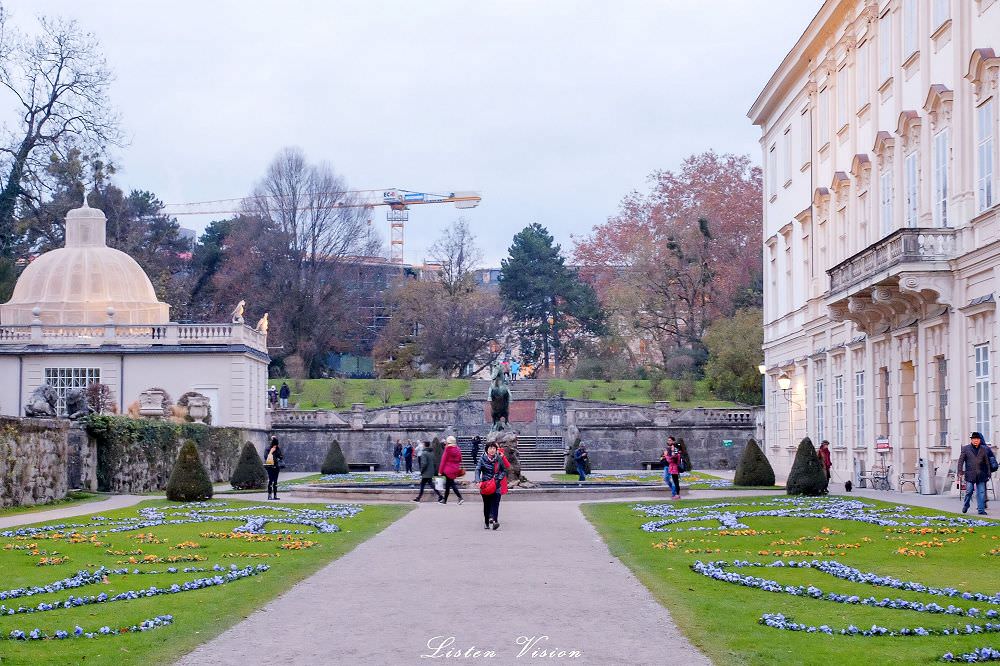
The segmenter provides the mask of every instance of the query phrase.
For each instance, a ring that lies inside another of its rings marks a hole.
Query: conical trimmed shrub
[[[821,461],[810,439],[806,437],[801,442],[797,450],[793,464],[786,483],[786,490],[788,495],[805,495],[814,496],[823,494],[826,490],[827,480]]]
[[[734,478],[734,486],[773,486],[775,482],[775,475],[773,469],[764,453],[760,449],[755,440],[751,438],[748,442],[736,470]]]
[[[213,496],[213,489],[211,481],[198,453],[197,448],[193,441],[187,439],[181,447],[166,486],[166,495],[169,500],[182,502],[207,500]]]
[[[686,472],[690,472],[694,470],[693,469],[687,448],[683,437],[676,439],[676,442],[679,448],[680,449]]]
[[[230,483],[234,489],[242,490],[255,489],[264,489],[267,481],[267,477],[261,458],[253,444],[247,440],[243,446],[240,457],[230,477]]]
[[[441,461],[443,457],[444,443],[439,438],[435,437],[432,441],[432,457],[434,474],[438,476],[438,470],[440,470]]]
[[[565,462],[565,473],[569,475],[577,475],[577,468],[574,456],[575,452],[581,444],[581,438],[577,437],[574,441],[569,450]]]
[[[331,443],[321,468],[321,474],[347,474],[349,470],[346,459],[338,440],[334,439]]]

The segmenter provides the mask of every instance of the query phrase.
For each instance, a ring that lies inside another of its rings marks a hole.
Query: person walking
[[[520,363],[516,359],[512,359],[510,366],[511,377],[511,381],[514,382],[518,380],[520,369]]]
[[[479,484],[480,491],[483,501],[484,529],[499,529],[498,513],[503,492],[502,484],[506,477],[508,466],[502,456],[498,454],[498,449],[495,442],[489,442],[486,446],[486,451],[478,461],[474,481]]]
[[[664,455],[665,467],[665,479],[669,474],[669,480],[668,485],[670,486],[672,493],[671,499],[675,500],[680,499],[680,486],[679,481],[680,469],[682,462],[682,454],[680,449],[673,437],[669,437],[668,442],[667,449]]]
[[[473,465],[477,464],[478,462],[481,449],[481,437],[477,435],[473,438],[471,452]]]
[[[435,474],[433,463],[433,452],[429,442],[424,442],[423,446],[418,456],[418,463],[421,479],[418,496],[411,501],[420,502],[424,491],[425,487],[430,487],[437,496],[439,502],[443,502],[443,498],[441,494],[435,487],[433,483],[433,478]]]
[[[579,477],[578,481],[586,481],[586,467],[589,456],[584,445],[581,443],[575,451],[573,455]]]
[[[959,457],[956,477],[959,479],[959,486],[963,477],[966,483],[966,493],[964,499],[962,513],[968,512],[973,492],[976,492],[978,514],[986,516],[986,483],[990,475],[989,457],[986,451],[987,447],[980,432],[973,432],[970,436],[970,444],[964,446]]]
[[[267,491],[268,495],[267,500],[279,500],[277,493],[277,482],[281,464],[283,457],[277,437],[272,436],[264,458],[264,465],[268,478]]]
[[[286,382],[282,382],[279,392],[280,406],[283,410],[288,408],[288,402],[291,392],[289,387]]]
[[[413,444],[408,439],[403,449],[403,456],[405,464],[405,470],[407,474],[412,473],[413,469]]]
[[[831,472],[832,462],[829,447],[829,443],[827,440],[823,440],[817,453],[821,461],[825,473],[826,481],[826,486],[824,489],[824,493],[828,492],[829,485],[831,478]]]
[[[401,465],[403,448],[401,442],[397,439],[394,446],[392,455],[394,462],[394,471],[398,474],[401,470]]]
[[[273,385],[271,385],[268,391],[268,399],[269,405],[272,410],[276,409],[279,401],[278,392],[277,388]]]
[[[438,472],[445,477],[445,488],[444,497],[438,501],[446,505],[450,491],[453,491],[458,498],[458,505],[464,504],[464,500],[454,480],[465,473],[462,467],[462,456],[455,437],[449,435],[446,439],[446,445],[443,452]]]

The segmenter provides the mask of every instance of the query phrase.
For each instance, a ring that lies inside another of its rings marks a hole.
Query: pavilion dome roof
[[[158,301],[150,280],[138,263],[127,254],[106,245],[106,218],[102,210],[91,208],[84,202],[83,206],[68,212],[66,219],[65,247],[46,252],[29,263],[18,279],[10,301],[0,306],[0,325],[26,325],[32,323],[36,307],[40,319],[45,325],[107,324],[112,307],[114,324],[161,324],[169,322],[169,305]]]

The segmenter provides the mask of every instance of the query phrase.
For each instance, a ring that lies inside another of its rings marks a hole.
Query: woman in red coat
[[[462,464],[462,455],[454,436],[449,436],[446,440],[446,445],[444,449],[438,472],[446,478],[444,498],[438,502],[446,505],[450,490],[453,490],[458,499],[458,505],[464,504],[464,500],[454,480],[462,473],[461,462]]]
[[[505,471],[510,469],[510,464],[505,454],[505,452],[502,446],[498,447],[498,453]],[[504,474],[501,480],[501,495],[504,495],[508,493],[508,475]]]

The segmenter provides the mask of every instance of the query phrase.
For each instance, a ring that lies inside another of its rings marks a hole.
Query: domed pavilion
[[[148,405],[150,389],[159,389],[174,401],[185,395],[200,394],[209,399],[213,424],[258,429],[266,428],[267,353],[265,325],[259,331],[244,324],[241,311],[230,322],[218,324],[180,324],[169,321],[169,305],[159,300],[147,275],[132,257],[106,244],[106,218],[103,212],[84,203],[66,215],[65,246],[40,255],[25,267],[8,302],[0,305],[0,378],[0,415],[23,416],[25,400],[42,384],[53,385],[59,398],[58,410],[64,411],[66,390],[98,382],[109,387],[120,412],[135,411],[142,405]]]

